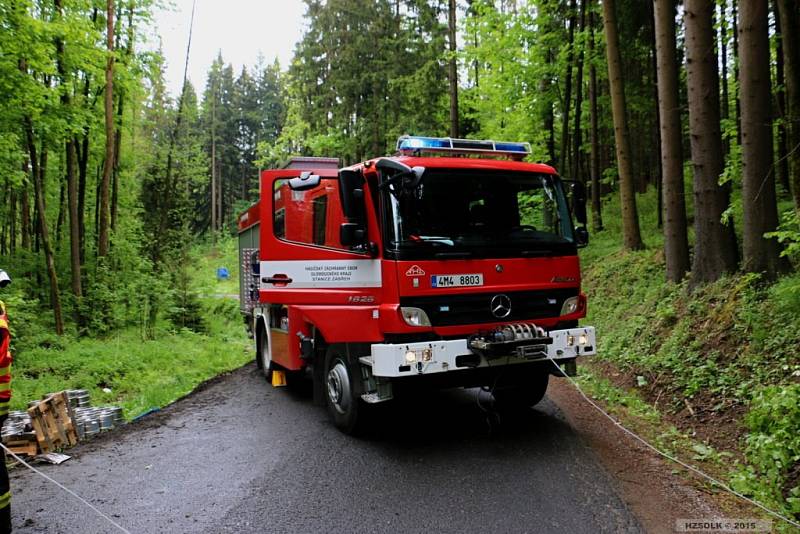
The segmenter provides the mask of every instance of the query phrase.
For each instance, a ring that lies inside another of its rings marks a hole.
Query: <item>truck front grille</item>
[[[465,294],[444,294],[435,296],[415,297],[401,297],[400,306],[421,308],[426,312],[433,326],[444,326],[533,320],[543,318],[554,318],[560,316],[561,309],[566,299],[578,295],[578,288],[533,291],[477,293]],[[492,313],[490,303],[496,295],[506,295],[511,303],[511,313],[505,317],[499,318]]]

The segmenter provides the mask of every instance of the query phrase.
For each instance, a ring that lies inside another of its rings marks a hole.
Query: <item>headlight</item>
[[[413,307],[401,307],[400,310],[404,320],[409,326],[431,326],[430,320],[424,310]]]
[[[578,335],[570,335],[572,334],[566,336],[566,343],[568,347],[577,346],[586,346],[589,341],[588,335],[586,333],[582,333]]]
[[[579,297],[577,296],[567,298],[562,306],[560,315],[568,315],[574,313],[578,310],[579,304]]]

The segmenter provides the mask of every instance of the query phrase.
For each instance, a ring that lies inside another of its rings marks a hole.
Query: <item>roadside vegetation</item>
[[[306,26],[288,66],[265,60],[236,70],[219,52],[204,80],[184,80],[178,94],[168,93],[163,52],[146,48],[161,1],[143,0],[85,2],[0,0],[0,171],[0,264],[16,281],[2,296],[7,302],[15,335],[14,407],[48,391],[68,387],[89,388],[96,402],[123,403],[129,417],[186,393],[203,380],[248,360],[235,304],[223,296],[235,292],[235,282],[216,283],[213,270],[222,263],[236,276],[234,243],[223,240],[211,255],[210,236],[235,234],[237,213],[258,198],[258,169],[274,167],[294,156],[333,156],[344,166],[392,152],[399,134],[530,142],[532,160],[553,164],[562,176],[583,182],[591,193],[592,243],[583,253],[591,322],[599,328],[602,355],[590,369],[605,396],[618,387],[652,408],[652,416],[692,439],[695,456],[725,458],[728,478],[741,490],[800,519],[800,363],[796,355],[800,326],[800,39],[800,0],[705,1],[489,0],[306,1]]]
[[[639,197],[646,250],[623,252],[618,245],[621,231],[616,219],[608,219],[605,229],[592,235],[592,242],[582,254],[584,289],[589,295],[589,316],[585,322],[598,327],[600,356],[585,368],[589,375],[583,380],[589,390],[632,424],[641,426],[652,440],[686,460],[705,462],[705,468],[724,478],[736,489],[789,516],[800,514],[800,380],[800,362],[794,349],[800,342],[800,275],[793,273],[770,285],[756,274],[732,274],[693,290],[687,281],[675,284],[666,282],[662,235],[655,218],[657,198],[654,189]],[[610,196],[603,208],[613,214],[620,205]]]
[[[158,317],[154,325],[148,325],[149,314],[145,308],[130,313],[140,321],[132,321],[102,335],[78,337],[73,331],[60,336],[52,334],[47,315],[43,320],[36,303],[23,299],[24,290],[15,281],[3,297],[9,309],[13,338],[14,368],[14,391],[11,409],[24,409],[29,401],[38,399],[47,393],[68,389],[85,389],[90,392],[93,405],[115,404],[123,407],[126,418],[130,419],[153,408],[160,408],[187,394],[204,381],[241,366],[252,357],[250,343],[245,334],[235,296],[238,291],[236,245],[234,239],[226,239],[213,248],[205,244],[197,246],[189,255],[193,275],[183,287],[164,288],[165,313]],[[216,267],[227,267],[232,275],[228,280],[216,280]],[[134,299],[130,308],[143,301]]]

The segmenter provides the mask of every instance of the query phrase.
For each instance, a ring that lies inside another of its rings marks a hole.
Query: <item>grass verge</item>
[[[222,373],[238,368],[252,359],[250,340],[246,337],[238,309],[238,302],[229,295],[238,293],[235,240],[223,240],[213,252],[197,250],[192,255],[192,263],[195,267],[191,287],[197,295],[205,331],[200,334],[187,329],[176,329],[165,321],[160,320],[151,339],[144,339],[139,328],[132,327],[117,331],[102,339],[62,337],[42,335],[35,344],[23,339],[14,341],[22,349],[14,352],[12,409],[24,409],[29,401],[41,398],[45,394],[66,389],[85,389],[90,392],[93,405],[115,404],[123,407],[126,418],[130,419],[152,408],[162,407],[189,393],[201,383]],[[219,266],[229,267],[232,279],[216,281],[215,270]],[[13,323],[14,319],[13,302],[9,302],[9,313]]]

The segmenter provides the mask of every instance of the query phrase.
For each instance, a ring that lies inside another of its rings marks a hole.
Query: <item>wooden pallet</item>
[[[25,455],[33,457],[37,455],[38,451],[38,444],[36,440],[30,441],[15,441],[9,442],[5,444],[9,451],[17,455]]]
[[[53,452],[58,449],[70,447],[76,444],[78,440],[72,419],[70,415],[69,402],[65,392],[60,392],[52,395],[27,410],[31,418],[32,425],[35,432],[41,453]]]

